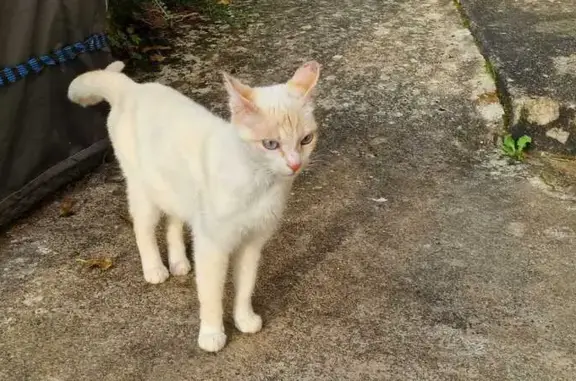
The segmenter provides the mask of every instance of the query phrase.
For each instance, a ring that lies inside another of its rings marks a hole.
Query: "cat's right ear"
[[[229,103],[231,112],[236,115],[248,114],[257,112],[257,106],[252,102],[253,90],[250,86],[244,84],[239,80],[227,73],[223,72],[224,84],[229,96]]]

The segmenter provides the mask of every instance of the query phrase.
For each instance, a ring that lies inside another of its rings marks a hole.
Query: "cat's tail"
[[[126,67],[122,61],[115,61],[110,64],[103,70],[96,70],[87,72],[80,75],[73,80],[69,86],[68,91],[68,98],[73,102],[85,107],[97,104],[105,100],[113,106],[113,105],[119,101],[126,88],[135,83],[121,71]]]

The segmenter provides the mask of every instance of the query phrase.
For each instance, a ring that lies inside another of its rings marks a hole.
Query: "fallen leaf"
[[[161,62],[165,60],[165,57],[159,54],[154,54],[150,56],[149,59],[154,62]]]
[[[490,93],[485,93],[478,96],[478,101],[481,103],[490,104],[499,102],[499,98],[497,93],[495,92],[488,92]]]
[[[167,50],[171,50],[172,48],[168,46],[155,45],[153,46],[144,47],[142,50],[143,53],[146,53],[153,50],[159,50],[157,51]]]
[[[217,3],[217,4],[228,5],[231,3],[231,0],[219,0]]]
[[[76,213],[74,211],[73,209],[75,202],[71,198],[67,197],[65,197],[61,202],[59,206],[60,212],[60,216],[63,217],[68,217]]]
[[[386,202],[389,200],[383,197],[379,197],[381,198],[371,198],[372,201],[380,203]]]
[[[86,267],[90,269],[94,268],[98,268],[103,271],[106,270],[110,269],[113,265],[113,260],[110,258],[102,258],[86,259],[82,259],[80,258],[76,260],[81,263]]]

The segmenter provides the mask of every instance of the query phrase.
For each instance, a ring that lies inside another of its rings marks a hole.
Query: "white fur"
[[[185,275],[192,269],[185,252],[183,229],[185,223],[191,225],[194,235],[194,256],[201,320],[198,343],[205,351],[219,351],[226,343],[222,317],[222,298],[229,259],[233,261],[236,291],[234,318],[237,329],[252,334],[261,330],[262,320],[253,310],[251,301],[261,250],[275,230],[284,208],[294,175],[280,154],[263,150],[259,142],[246,141],[240,126],[226,122],[175,90],[157,83],[137,84],[121,72],[123,64],[116,62],[107,68],[82,74],[71,83],[68,96],[71,100],[84,106],[96,104],[104,99],[111,104],[108,125],[110,138],[127,183],[127,195],[145,280],[151,283],[161,283],[169,277],[169,272],[162,261],[156,240],[155,229],[162,213],[167,215],[167,233],[169,268],[172,275]],[[290,127],[278,126],[289,132],[282,139],[301,139],[300,134],[315,131],[310,102],[295,95],[286,84],[254,89],[256,95],[272,105],[261,103],[267,118],[275,118],[274,114],[292,113],[292,119],[309,120]],[[295,147],[290,155],[302,155],[305,162],[311,152]]]

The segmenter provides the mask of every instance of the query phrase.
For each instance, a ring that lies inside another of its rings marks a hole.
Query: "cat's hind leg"
[[[160,218],[160,210],[147,196],[137,184],[133,184],[128,179],[127,184],[127,193],[130,212],[132,217],[135,236],[140,255],[144,278],[148,282],[154,284],[162,283],[169,277],[169,273],[162,261],[157,242],[155,230]]]
[[[176,276],[182,276],[188,274],[192,268],[189,260],[186,255],[184,240],[184,222],[177,217],[168,215],[167,220],[167,240],[169,264],[170,272]]]

